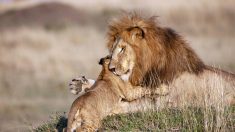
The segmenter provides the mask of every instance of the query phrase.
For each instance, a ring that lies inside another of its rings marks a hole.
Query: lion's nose
[[[109,69],[111,72],[115,72],[115,65],[114,65],[111,63],[110,62]]]
[[[111,68],[110,70],[111,72],[115,72],[115,68]]]
[[[115,66],[112,61],[111,63],[110,61],[109,68],[110,70],[113,69],[115,70]]]

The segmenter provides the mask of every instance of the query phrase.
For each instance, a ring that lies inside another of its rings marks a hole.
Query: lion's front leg
[[[152,91],[150,89],[141,87],[142,86],[133,86],[129,85],[127,88],[123,89],[123,93],[125,98],[124,99],[128,101],[132,101],[140,98],[144,96],[149,95],[149,97],[152,93]]]
[[[128,101],[132,101],[136,99],[138,99],[145,96],[149,97],[150,96],[164,96],[168,94],[169,92],[169,88],[168,86],[163,84],[158,87],[154,89],[152,89],[145,87],[137,86],[133,86],[130,84],[126,84],[129,86],[127,86],[122,90],[125,98],[123,99],[126,99]]]
[[[153,95],[164,96],[168,94],[169,94],[169,86],[164,84],[160,85],[160,86],[155,88],[153,91]]]
[[[76,95],[80,96],[87,92],[88,91],[89,91],[92,86],[95,82],[95,80],[89,79],[88,79],[84,76],[79,77],[74,79],[73,78],[69,85],[70,92]]]
[[[156,101],[154,99],[147,97],[142,97],[144,98],[140,98],[133,101],[120,101],[116,107],[112,110],[111,115],[116,114],[135,113],[134,112],[142,111],[140,112],[146,111],[148,110],[157,108],[156,105]]]

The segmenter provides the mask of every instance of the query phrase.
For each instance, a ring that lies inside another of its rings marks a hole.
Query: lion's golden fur
[[[127,15],[123,17],[117,21],[113,22],[109,27],[108,39],[109,37],[108,48],[111,50],[117,34],[121,35],[122,38],[128,42],[130,38],[130,34],[128,32],[135,28],[140,28],[144,33],[144,37],[146,41],[146,44],[141,44],[141,42],[134,42],[138,44],[138,49],[134,48],[137,53],[136,54],[138,59],[134,69],[133,74],[131,77],[131,82],[136,85],[141,82],[143,82],[147,85],[159,85],[157,84],[149,84],[150,80],[151,79],[157,79],[153,82],[162,83],[158,81],[160,80],[163,82],[170,82],[179,74],[186,71],[193,73],[198,74],[203,71],[205,65],[183,39],[170,28],[163,28],[157,25],[154,17],[147,19],[142,18],[136,14],[131,16]],[[150,74],[156,74],[160,78],[150,78]],[[145,52],[144,50],[148,50],[150,52]],[[144,78],[139,79],[143,76]]]
[[[128,14],[121,17],[112,22],[109,27],[108,38],[108,43],[107,45],[111,54],[114,47],[114,43],[117,37],[117,36],[121,38],[130,45],[134,49],[136,58],[136,62],[130,77],[130,82],[134,85],[140,85],[145,87],[149,87],[156,88],[161,84],[165,84],[169,85],[169,89],[176,89],[180,91],[180,89],[187,89],[187,91],[192,91],[195,84],[199,83],[200,90],[207,89],[206,87],[201,87],[203,82],[209,80],[213,76],[217,76],[221,77],[221,81],[222,85],[229,83],[229,91],[232,92],[228,97],[234,99],[235,79],[235,75],[230,73],[224,72],[218,69],[213,68],[204,64],[203,62],[181,36],[179,35],[173,30],[169,28],[162,27],[156,22],[154,17],[148,18],[144,18],[134,12],[133,14]],[[174,97],[182,96],[177,93],[172,93]],[[190,81],[187,76],[190,76],[194,83],[189,83]],[[136,36],[137,33],[137,39],[133,39],[133,31]],[[177,83],[182,81],[180,80],[181,76],[184,79],[181,84]],[[190,85],[184,85],[185,82]],[[185,94],[191,95],[186,92]]]

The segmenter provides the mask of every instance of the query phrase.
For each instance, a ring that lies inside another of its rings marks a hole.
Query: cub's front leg
[[[95,82],[95,80],[89,79],[88,79],[84,76],[80,76],[80,77],[73,79],[72,80],[69,85],[69,89],[71,93],[79,96],[83,95],[85,93],[90,90],[93,85]]]
[[[98,127],[95,125],[91,125],[83,124],[81,127],[76,129],[76,132],[97,132],[99,127]]]

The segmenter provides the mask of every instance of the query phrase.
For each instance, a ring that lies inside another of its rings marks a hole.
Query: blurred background
[[[184,37],[203,60],[208,64],[219,67],[231,72],[235,72],[235,4],[234,0],[168,0],[91,0],[0,0],[0,131],[25,131],[37,126],[47,121],[50,115],[57,112],[67,112],[72,102],[76,97],[68,92],[68,84],[71,79],[79,75],[85,75],[90,78],[96,78],[101,68],[98,64],[99,59],[108,53],[105,46],[108,21],[118,15],[124,10],[129,11],[135,10],[150,15],[157,15],[160,24],[163,26],[171,27]]]

